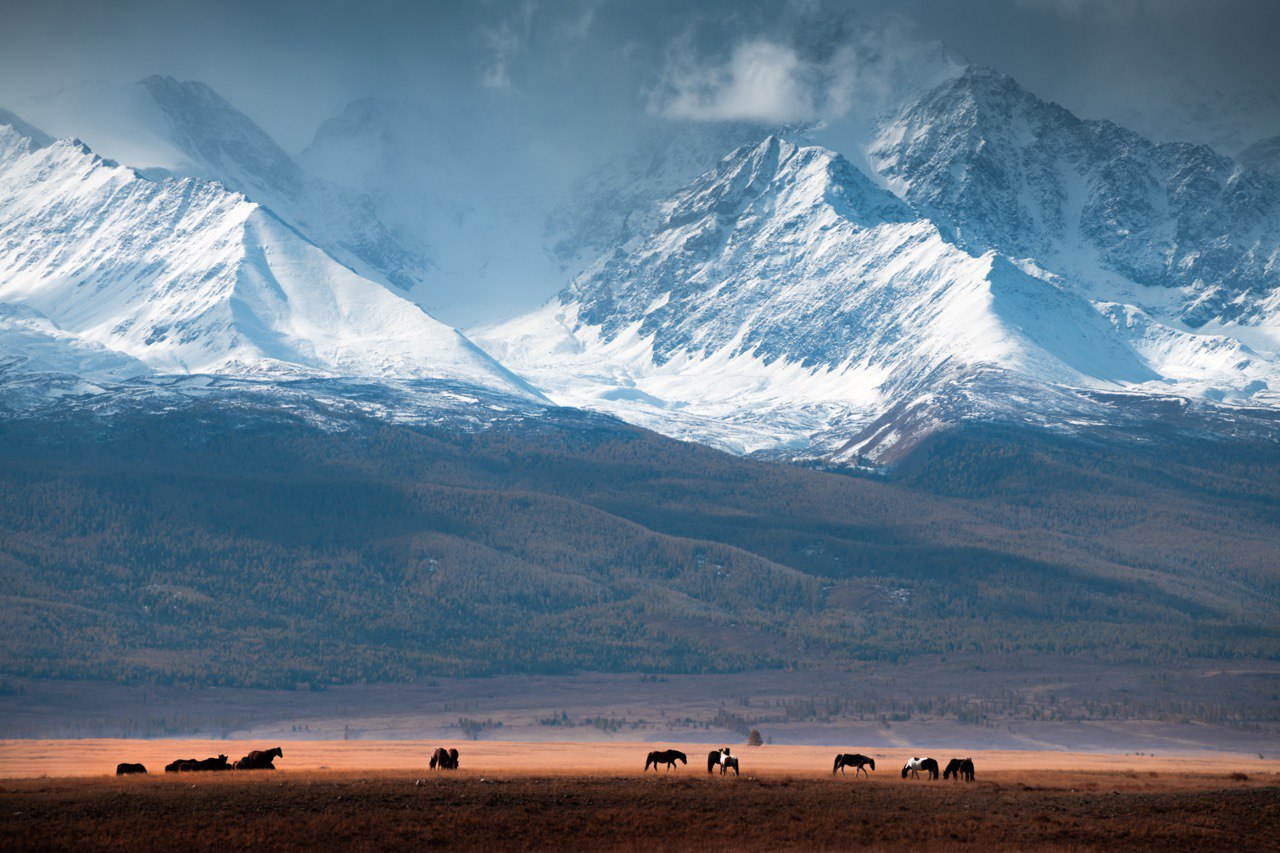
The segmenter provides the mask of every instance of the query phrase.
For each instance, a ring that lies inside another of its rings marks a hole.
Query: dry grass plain
[[[663,744],[459,742],[463,769],[447,774],[425,770],[429,742],[288,741],[275,773],[167,774],[119,778],[109,775],[118,761],[140,761],[156,772],[172,758],[238,753],[269,744],[219,741],[8,741],[0,744],[0,829],[0,849],[105,849],[119,847],[232,847],[404,849],[434,845],[468,849],[817,849],[914,844],[932,848],[971,844],[994,849],[1113,847],[1177,849],[1280,849],[1280,762],[1207,754],[1184,758],[1040,752],[975,752],[976,783],[901,781],[897,770],[910,751],[869,749],[879,768],[870,780],[830,776],[832,757],[850,747],[780,746],[740,747],[743,777],[708,776],[705,768],[706,746],[674,745],[690,754],[690,764],[672,772],[641,774],[645,753]]]

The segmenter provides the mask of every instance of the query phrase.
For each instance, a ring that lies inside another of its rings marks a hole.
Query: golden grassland
[[[407,849],[428,846],[495,849],[831,849],[851,846],[921,844],[931,848],[968,844],[997,849],[1108,847],[1181,849],[1276,848],[1280,814],[1280,763],[1223,755],[1176,757],[1037,752],[974,752],[978,778],[975,783],[899,779],[904,750],[859,750],[876,757],[878,769],[869,780],[830,775],[832,758],[845,747],[740,746],[742,777],[706,774],[706,746],[674,745],[690,755],[690,764],[671,772],[641,773],[645,753],[666,744],[460,742],[461,771],[428,772],[426,742],[284,742],[278,771],[108,776],[117,761],[140,761],[157,771],[171,758],[237,753],[260,744],[214,741],[92,741],[0,743],[0,776],[51,775],[0,782],[0,849],[99,849],[140,846]],[[943,761],[951,754],[929,750]]]
[[[0,740],[0,779],[45,776],[57,777],[113,774],[117,762],[142,763],[154,774],[176,758],[202,758],[225,754],[233,761],[252,750],[281,746],[285,755],[276,762],[280,773],[310,770],[426,770],[431,750],[438,746],[458,747],[463,770],[499,775],[571,775],[596,774],[627,775],[642,768],[648,751],[675,748],[688,753],[691,767],[705,766],[706,752],[723,744],[691,744],[687,742],[554,742],[403,740],[321,740],[253,741],[190,739],[139,740],[102,738],[66,740]],[[1280,774],[1280,760],[1228,753],[1198,752],[1188,756],[1012,750],[966,750],[962,745],[940,749],[873,748],[852,746],[772,745],[753,747],[730,745],[740,757],[744,775],[828,775],[837,752],[860,752],[875,758],[881,776],[896,770],[912,755],[931,755],[944,763],[951,757],[973,757],[981,774],[997,771],[1077,771],[1176,774],[1190,772],[1219,776],[1241,771],[1250,776]]]

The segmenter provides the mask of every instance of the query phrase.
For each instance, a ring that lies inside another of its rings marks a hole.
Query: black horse
[[[970,782],[974,780],[974,766],[971,758],[962,759],[956,758],[951,759],[943,773],[943,779],[955,778]]]
[[[923,758],[912,757],[904,766],[901,773],[901,778],[906,779],[909,775],[913,778],[918,778],[919,772],[924,771],[931,780],[937,780],[939,776],[939,766],[936,760],[932,758]]]
[[[842,754],[835,757],[833,769],[833,776],[838,771],[844,776],[846,766],[855,766],[855,778],[859,771],[870,778],[866,768],[875,771],[875,760],[862,754]]]
[[[136,763],[121,763],[117,765],[116,772],[117,776],[133,774],[146,774],[147,771],[144,765]]]
[[[653,751],[648,754],[644,770],[647,771],[651,764],[656,772],[659,764],[666,764],[668,771],[674,767],[677,761],[687,765],[687,758],[686,754],[677,750],[664,750],[662,751]]]

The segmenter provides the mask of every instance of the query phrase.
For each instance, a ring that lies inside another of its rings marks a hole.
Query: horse
[[[233,766],[228,763],[226,754],[200,760],[194,759],[179,759],[165,766],[165,772],[190,772],[230,770]]]
[[[136,763],[121,763],[117,765],[116,774],[118,776],[133,774],[148,774],[144,765]]]
[[[256,750],[250,752],[234,764],[236,770],[252,770],[259,769],[274,770],[274,758],[284,756],[281,747],[276,747],[269,750],[262,751]]]
[[[708,754],[707,771],[710,775],[717,766],[722,766],[726,756],[730,755],[730,747],[723,747],[713,751]]]
[[[687,758],[686,754],[677,750],[664,750],[662,751],[653,751],[648,754],[644,770],[647,771],[651,764],[656,772],[659,764],[666,764],[669,772],[674,766],[677,761],[687,765]]]
[[[912,757],[904,766],[901,773],[901,778],[906,779],[909,775],[917,779],[920,771],[924,771],[933,780],[937,780],[939,776],[939,767],[937,761],[932,758],[924,758]]]
[[[956,758],[951,759],[943,773],[943,779],[955,778],[970,782],[974,780],[974,769],[973,762],[971,758],[962,759]]]
[[[222,754],[215,758],[211,757],[194,763],[194,765],[186,769],[197,771],[218,771],[231,770],[233,766],[229,763],[226,754]]]
[[[846,767],[851,766],[855,767],[855,778],[860,771],[869,778],[866,768],[869,767],[873,772],[875,768],[875,760],[869,757],[861,754],[842,754],[835,757],[833,769],[833,776],[838,770],[843,776]]]
[[[458,750],[454,748],[447,750],[443,748],[436,748],[432,753],[429,764],[430,769],[438,769],[445,770],[458,768]]]
[[[721,776],[726,775],[728,769],[731,768],[734,770],[736,776],[740,775],[739,760],[737,757],[731,756],[726,752],[721,763]]]

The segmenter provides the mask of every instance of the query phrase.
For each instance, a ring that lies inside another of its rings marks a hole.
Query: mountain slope
[[[430,318],[414,305],[341,266],[267,210],[220,185],[191,178],[154,181],[99,157],[78,141],[32,135],[11,124],[0,124],[0,301],[23,307],[26,324],[42,324],[45,338],[75,337],[80,348],[108,349],[162,373],[227,373],[269,377],[347,375],[392,378],[449,378],[527,396],[528,389],[456,331]],[[17,357],[30,357],[25,344],[12,334],[1,338]]]
[[[737,458],[583,413],[563,411],[530,421],[514,418],[480,432],[323,412],[324,403],[312,397],[313,419],[268,398],[257,401],[196,400],[126,411],[105,423],[79,399],[67,398],[41,417],[0,420],[0,674],[145,682],[279,686],[424,679],[433,675],[589,671],[695,672],[784,667],[845,669],[859,660],[1043,654],[1165,667],[1171,658],[1273,659],[1280,654],[1280,519],[1277,515],[1280,457],[1274,443],[1228,445],[1192,436],[1173,457],[1161,446],[1113,449],[1095,442],[1055,441],[1039,431],[972,432],[923,448],[900,468],[901,484]],[[339,415],[345,430],[324,428]]]
[[[987,69],[970,68],[961,76],[942,85],[882,127],[868,158],[892,188],[949,236],[973,252],[993,250],[1069,278],[1092,299],[1135,304],[1159,320],[1195,328],[1236,324],[1273,327],[1280,325],[1280,183],[1201,146],[1152,142],[1107,121],[1083,121],[1057,105],[1041,101],[1008,77]]]
[[[1027,421],[1041,404],[1068,420],[1102,415],[1095,399],[1069,389],[1143,389],[1167,394],[1170,382],[1215,383],[1218,396],[1250,397],[1274,384],[1276,363],[1234,342],[1160,326],[1136,308],[1091,302],[1063,277],[1035,275],[995,253],[970,254],[831,150],[772,137],[740,150],[666,201],[656,229],[602,259],[539,312],[475,333],[482,346],[563,403],[601,409],[667,433],[746,452],[765,451],[795,456],[828,456],[886,412],[916,398],[935,404],[946,387],[965,387],[968,409]],[[964,417],[953,410],[934,418]]]
[[[336,259],[364,276],[410,290],[423,284],[432,264],[418,244],[387,227],[378,217],[372,201],[362,193],[307,173],[265,131],[204,83],[154,75],[132,84],[87,83],[25,102],[22,110],[33,122],[58,136],[79,138],[97,152],[152,177],[193,177],[216,181],[269,208]]]

